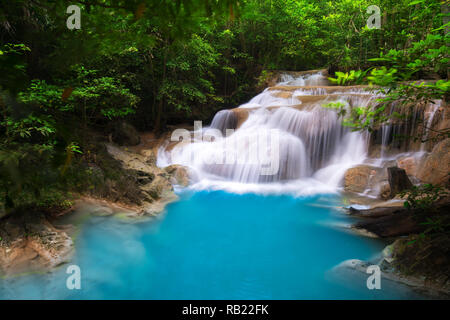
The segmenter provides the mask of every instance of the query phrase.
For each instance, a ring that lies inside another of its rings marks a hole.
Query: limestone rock
[[[419,168],[417,176],[422,182],[434,184],[439,185],[449,185],[450,161],[450,138],[448,138],[435,145],[431,153],[425,158],[423,165]]]
[[[73,240],[63,230],[55,228],[42,214],[32,212],[21,215],[7,217],[0,226],[0,236],[2,240],[0,242],[0,274],[9,275],[25,272],[52,268],[68,261],[73,253]]]
[[[347,170],[344,177],[344,187],[346,191],[354,192],[358,192],[358,193],[362,192],[366,189],[369,184],[370,177],[374,174],[372,167],[365,165],[361,165],[354,167]]]
[[[418,168],[420,161],[421,160],[414,157],[400,157],[397,161],[397,166],[400,168],[405,170],[407,175],[411,176],[415,176],[417,173]]]
[[[397,209],[387,208],[385,209],[389,211],[384,216],[381,212],[377,212],[378,217],[376,218],[366,219],[355,224],[354,228],[366,230],[383,238],[401,236],[422,231],[424,227],[417,223],[412,215],[402,208]]]
[[[291,98],[293,93],[288,91],[279,91],[281,92],[276,92],[271,94],[276,97],[285,99],[289,99]]]
[[[125,148],[118,147],[111,144],[106,144],[107,150],[112,157],[121,162],[123,167],[131,172],[136,179],[138,187],[140,191],[139,197],[142,203],[135,201],[139,206],[140,215],[155,215],[164,210],[164,206],[177,198],[174,193],[172,184],[170,180],[171,176],[168,172],[158,167],[148,159],[149,154],[139,154],[131,152]]]
[[[173,190],[173,188],[167,178],[160,175],[158,175],[154,180],[153,182],[142,187],[142,189],[148,193],[152,198],[156,200],[161,198],[168,192],[174,191]]]
[[[157,158],[154,151],[151,149],[145,149],[140,152],[141,155],[145,157],[145,162],[149,165],[156,165]]]
[[[391,197],[391,191],[390,186],[388,182],[385,182],[381,184],[379,188],[379,193],[378,197],[384,200],[390,199]]]
[[[368,153],[370,158],[380,158],[381,156],[381,152],[382,146],[377,144],[370,144]]]
[[[143,171],[136,171],[137,179],[139,185],[145,185],[150,183],[155,179],[155,175],[156,174]]]
[[[173,184],[177,184],[182,186],[186,186],[189,185],[190,178],[189,177],[189,172],[187,168],[183,166],[179,165],[171,165],[163,169],[171,176],[170,180]]]
[[[235,114],[237,119],[237,123],[236,128],[238,128],[247,120],[249,115],[249,111],[245,108],[235,108],[230,110]]]

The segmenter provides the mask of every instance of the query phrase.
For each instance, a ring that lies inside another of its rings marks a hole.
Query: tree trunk
[[[87,140],[86,136],[87,132],[87,121],[86,104],[86,100],[84,100],[82,111],[82,116],[83,130],[82,137],[83,141],[82,143],[84,148],[86,148],[87,143],[86,139]]]
[[[5,134],[8,141],[9,138],[9,132],[7,112],[6,104],[4,102],[1,96],[0,97],[0,105],[2,106],[2,110],[5,127]]]
[[[397,167],[389,167],[388,169],[387,167],[388,173],[388,178],[391,192],[391,196],[393,197],[402,191],[412,188],[412,184],[407,175],[405,170]]]
[[[448,15],[449,11],[450,13],[449,5],[447,4],[441,4],[441,12],[443,16],[443,25],[447,24],[450,20],[450,18]],[[447,25],[444,30],[444,33],[446,36],[450,29]],[[449,79],[450,75],[450,68],[447,68],[447,79]]]
[[[155,123],[154,132],[158,134],[161,129],[162,114],[163,110],[164,98],[162,97],[161,97],[158,104],[157,114]],[[161,84],[164,84],[166,76],[166,66],[168,51],[168,49],[165,49],[164,53],[163,64],[163,74]]]

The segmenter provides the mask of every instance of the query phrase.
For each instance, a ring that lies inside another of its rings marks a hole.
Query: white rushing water
[[[429,133],[430,130],[433,124],[434,119],[437,112],[441,106],[442,102],[442,100],[435,100],[431,105],[428,111],[428,117],[426,118],[425,127],[425,134],[423,138],[424,143],[423,141],[421,144],[421,149],[420,147],[421,152],[426,150],[426,143],[428,139]]]
[[[322,106],[329,101],[340,102],[348,108],[367,105],[374,97],[361,89],[357,88],[327,94],[331,87],[323,86],[327,79],[319,73],[295,78],[291,76],[282,77],[282,82],[274,88],[269,88],[234,111],[224,110],[217,113],[212,122],[210,127],[198,128],[192,133],[184,133],[183,141],[170,148],[165,145],[159,150],[158,165],[181,164],[190,168],[194,177],[193,189],[203,189],[226,190],[231,192],[286,193],[302,195],[326,192],[337,192],[347,169],[366,160],[368,140],[367,134],[351,131],[343,125],[336,111]],[[239,124],[237,112],[249,113],[247,119]],[[234,132],[225,136],[227,129],[234,129],[239,126]],[[172,140],[180,141],[178,136]]]

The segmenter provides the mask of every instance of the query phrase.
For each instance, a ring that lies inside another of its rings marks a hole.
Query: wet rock
[[[166,177],[158,175],[155,179],[151,184],[147,184],[141,188],[150,195],[153,199],[157,200],[161,198],[166,194],[173,191],[173,188],[171,184]]]
[[[155,175],[156,174],[143,171],[136,171],[137,175],[137,180],[139,185],[145,185],[151,183],[155,179]]]
[[[387,167],[389,186],[390,184],[390,189],[391,197],[393,197],[399,193],[404,190],[410,189],[412,186],[412,184],[407,175],[405,170],[397,167],[389,167],[388,169]]]
[[[404,207],[376,207],[369,209],[360,210],[353,208],[349,208],[349,213],[361,220],[353,226],[355,229],[364,230],[380,237],[393,237],[404,236],[421,232],[425,230],[426,226],[421,223],[426,218],[433,214],[437,214],[442,218],[443,214],[450,212],[450,203],[448,198],[444,198],[434,204],[433,207],[425,209],[418,208],[414,209],[408,209]]]
[[[354,167],[347,170],[344,177],[344,189],[347,191],[360,193],[364,191],[368,187],[371,176],[376,174],[373,167],[366,165],[360,165],[355,167]]]
[[[411,214],[407,211],[403,209],[395,209],[390,208],[385,211],[380,209],[377,211],[372,213],[372,219],[366,219],[355,224],[354,228],[359,229],[363,229],[376,235],[383,238],[390,237],[394,237],[406,235],[413,233],[419,232],[423,230],[423,226],[419,225]],[[377,214],[379,218],[375,218]]]
[[[368,151],[370,159],[371,158],[380,158],[381,156],[381,150],[382,146],[377,144],[371,144],[369,147],[369,151]]]
[[[390,186],[388,182],[382,182],[379,188],[379,192],[378,197],[381,199],[386,200],[391,198],[391,191]]]
[[[424,280],[429,286],[442,291],[447,295],[447,300],[450,295],[450,282],[448,281],[450,274],[450,254],[449,237],[445,234],[441,234],[433,237],[422,237],[419,235],[410,235],[409,237],[397,239],[391,246],[392,255],[391,263],[403,274],[419,277]]]
[[[449,185],[450,161],[450,138],[448,138],[435,145],[431,153],[425,159],[423,164],[418,171],[417,177],[423,182],[432,184],[441,185]]]
[[[292,96],[293,92],[285,91],[281,91],[279,92],[275,92],[271,94],[274,96],[280,98],[286,99],[290,99]]]
[[[7,218],[2,220],[0,224],[0,236],[2,240],[0,242],[0,274],[5,275],[9,275],[45,269],[50,269],[70,260],[73,249],[73,240],[67,235],[65,231],[55,228],[42,214],[31,212],[29,213],[11,215]]]
[[[248,118],[249,116],[249,112],[247,109],[243,108],[235,108],[230,110],[235,114],[237,120],[236,129],[240,127]]]
[[[182,186],[186,186],[189,185],[190,180],[189,176],[189,172],[187,168],[183,166],[179,165],[172,165],[165,168],[163,169],[171,176],[170,180],[172,184],[177,184]]]
[[[397,159],[397,166],[400,168],[405,170],[405,171],[408,176],[415,176],[417,173],[420,162],[420,160],[415,157],[409,156],[411,157],[401,157]]]
[[[401,212],[405,211],[407,209],[396,207],[378,207],[367,209],[356,209],[350,206],[349,210],[349,214],[355,216],[367,218],[377,218],[386,216],[390,215],[394,213]]]
[[[139,212],[139,215],[155,215],[163,211],[166,204],[177,199],[171,181],[171,176],[167,171],[160,168],[153,164],[149,163],[148,158],[149,154],[141,151],[140,154],[131,152],[125,148],[118,147],[111,144],[107,144],[107,150],[116,160],[120,161],[124,169],[128,170],[135,176],[139,192],[136,196],[134,203],[138,205],[137,211]],[[127,193],[125,196],[130,197]],[[182,173],[177,174],[181,176]]]
[[[140,142],[140,137],[137,131],[133,126],[126,122],[119,122],[114,128],[112,134],[112,141],[120,145],[134,146],[139,144]]]
[[[423,299],[425,296],[430,299],[448,299],[450,296],[450,283],[447,282],[448,276],[439,271],[439,278],[434,275],[428,277],[422,273],[418,273],[413,276],[410,271],[406,272],[399,272],[397,260],[395,258],[397,243],[398,240],[393,244],[386,247],[382,253],[382,260],[376,264],[376,261],[362,261],[357,259],[345,260],[333,269],[337,272],[345,272],[348,270],[359,272],[367,277],[368,266],[378,265],[381,271],[382,283],[387,280],[387,281],[395,283],[402,284],[414,289],[417,294],[417,299]],[[407,266],[409,267],[416,264],[414,260]],[[404,242],[409,241],[404,238]],[[409,246],[410,248],[414,248],[414,246]]]
[[[140,152],[145,158],[145,162],[149,165],[156,165],[156,161],[157,159],[156,155],[154,151],[150,149],[145,149]]]

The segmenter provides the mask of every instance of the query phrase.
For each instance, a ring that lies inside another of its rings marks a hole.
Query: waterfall
[[[417,152],[422,153],[426,151],[427,145],[427,140],[430,136],[430,132],[435,124],[435,116],[438,112],[441,106],[442,100],[435,100],[424,105],[406,106],[399,106],[394,103],[390,106],[389,114],[390,118],[387,123],[381,125],[378,134],[378,138],[381,138],[381,148],[380,159],[396,158],[400,153],[411,152]],[[392,114],[397,107],[404,119],[397,120]],[[425,141],[419,144],[414,141],[419,140]],[[390,151],[388,156],[386,149]]]
[[[383,124],[381,127],[381,133],[382,137],[381,146],[381,152],[380,157],[383,158],[384,158],[386,153],[386,149],[389,144],[390,141],[389,141],[391,137],[392,125],[391,123],[386,123],[388,124]]]
[[[282,74],[280,78],[281,81],[276,86],[314,86],[327,85],[328,83],[327,79],[320,70],[319,72],[311,74],[307,74],[299,76],[295,76],[290,74]]]
[[[439,109],[441,105],[442,100],[437,100],[439,101],[435,101],[430,105],[429,109],[431,110],[427,110],[428,115],[426,120],[425,129],[425,133],[423,137],[423,143],[422,141],[421,146],[420,150],[422,151],[426,151],[427,139],[429,138],[429,134],[430,130],[433,125],[434,118],[436,113]]]
[[[295,109],[284,107],[277,109],[268,120],[268,126],[284,130],[294,135],[300,139],[305,143],[307,152],[309,156],[310,165],[312,170],[311,174],[326,164],[339,146],[339,142],[342,141],[344,135],[348,133],[348,129],[344,128],[340,123],[338,116],[335,112],[330,112],[326,109],[320,106],[316,106],[311,111],[299,111]]]
[[[233,111],[227,110],[220,110],[214,117],[211,124],[211,128],[217,129],[221,131],[224,136],[226,133],[226,129],[236,129],[237,123],[237,118]]]
[[[218,111],[209,127],[199,129],[183,135],[183,142],[178,143],[170,150],[164,146],[159,150],[158,165],[179,164],[190,167],[194,173],[196,181],[193,188],[203,188],[224,189],[239,192],[290,192],[301,194],[337,191],[345,172],[350,167],[363,162],[367,154],[368,137],[366,133],[352,132],[341,124],[342,121],[335,110],[322,106],[329,102],[339,102],[347,108],[366,105],[375,98],[360,86],[348,87],[326,86],[326,77],[319,73],[296,77],[290,75],[282,76],[280,83],[273,87],[268,88],[245,104],[235,109]],[[237,116],[245,113],[245,117]]]

